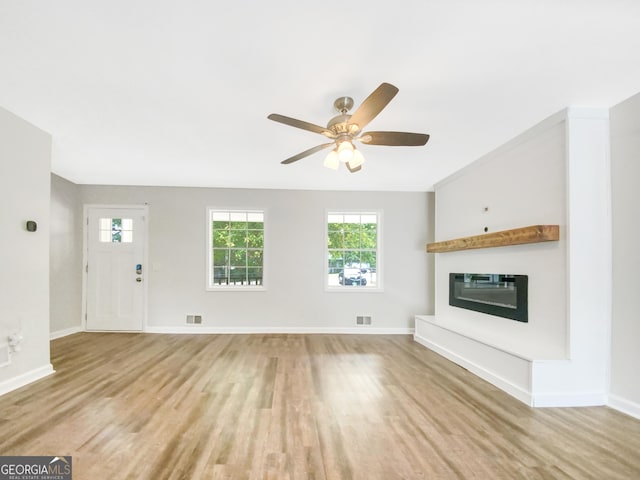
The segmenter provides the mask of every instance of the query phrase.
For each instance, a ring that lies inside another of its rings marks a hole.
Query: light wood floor
[[[312,479],[438,479],[461,478],[488,479],[640,479],[640,421],[608,408],[531,409],[455,365],[413,342],[410,336],[326,335],[178,335],[82,333],[52,341],[52,361],[57,374],[0,398],[0,455],[73,455],[74,479]]]

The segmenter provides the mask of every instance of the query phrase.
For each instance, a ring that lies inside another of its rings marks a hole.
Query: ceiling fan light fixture
[[[331,169],[338,169],[340,161],[339,160],[338,155],[334,148],[327,156],[324,161],[324,166]]]
[[[351,142],[347,140],[343,140],[339,145],[337,150],[337,154],[340,161],[344,163],[350,162],[353,157],[355,148]]]
[[[353,156],[351,160],[349,160],[349,164],[352,169],[362,165],[364,163],[365,159],[364,157],[359,150],[355,149],[354,148]]]

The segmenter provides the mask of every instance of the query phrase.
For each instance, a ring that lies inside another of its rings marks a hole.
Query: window
[[[99,223],[99,241],[105,243],[131,243],[133,240],[133,220],[129,218],[100,218]]]
[[[327,217],[327,288],[341,290],[357,290],[377,289],[381,287],[380,277],[379,260],[380,235],[379,231],[380,223],[380,213],[350,213],[328,212]]]
[[[237,211],[209,209],[208,220],[209,253],[208,270],[208,289],[229,288],[237,287],[241,288],[262,287],[263,281],[264,225],[264,211]]]

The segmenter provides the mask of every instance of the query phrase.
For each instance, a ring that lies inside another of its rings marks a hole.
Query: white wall
[[[433,208],[432,194],[423,193],[310,191],[98,186],[81,186],[83,204],[149,204],[148,331],[178,331],[185,328],[185,316],[190,313],[203,315],[203,327],[190,327],[204,331],[345,331],[356,328],[355,315],[373,316],[373,327],[357,327],[363,332],[408,332],[413,326],[413,315],[433,311],[433,299],[425,293],[430,290],[428,270],[429,260],[423,249],[429,235],[427,224]],[[265,208],[267,215],[266,235],[267,249],[265,253],[267,290],[255,292],[205,292],[206,259],[205,234],[205,215],[207,206],[229,208]],[[383,249],[384,291],[380,293],[369,292],[335,293],[325,291],[323,281],[325,254],[324,214],[327,209],[346,210],[381,210],[383,214]]]
[[[541,405],[596,405],[605,403],[609,384],[611,309],[611,214],[609,135],[608,109],[569,108],[567,112],[566,128],[567,144],[567,298],[567,318],[569,322],[569,356],[567,362],[537,364],[534,370],[535,389]]]
[[[524,401],[536,406],[600,405],[606,403],[610,343],[611,275],[611,245],[608,110],[571,108],[551,117],[436,186],[436,240],[444,240],[483,233],[485,226],[489,232],[538,224],[559,224],[561,241],[436,254],[436,308],[434,317],[422,319],[417,340],[470,369]],[[448,275],[453,272],[525,274],[529,276],[529,323],[523,323],[448,306]]]
[[[53,338],[80,330],[82,323],[81,318],[82,284],[82,205],[80,197],[80,187],[52,173],[51,177],[50,236],[50,330]]]
[[[637,199],[640,186],[640,93],[612,108],[610,114],[611,141],[613,243],[613,305],[610,403],[616,407],[640,417],[640,382],[638,378],[638,365],[640,365],[640,309],[638,303],[638,290],[640,266],[640,248],[637,241],[640,236],[640,204]]]
[[[0,269],[0,348],[7,345],[7,335],[20,330],[24,338],[20,351],[11,355],[11,363],[0,368],[0,394],[18,387],[52,372],[49,357],[49,228],[50,162],[51,140],[49,135],[0,107]],[[29,219],[37,222],[38,228],[36,232],[26,232],[25,223]]]
[[[565,124],[563,116],[556,116],[529,133],[490,154],[436,186],[436,240],[441,241],[466,236],[483,234],[486,226],[490,232],[539,224],[560,224],[561,241],[555,242],[436,254],[436,311],[439,321],[455,326],[462,332],[530,358],[554,359],[567,357],[566,272],[566,201]],[[525,323],[450,306],[448,302],[448,275],[453,272],[498,273],[529,275],[529,322]]]

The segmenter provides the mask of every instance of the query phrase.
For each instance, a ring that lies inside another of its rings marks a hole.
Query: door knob
[[[142,282],[142,278],[141,277],[137,277],[136,280],[137,283]]]

